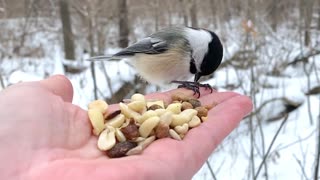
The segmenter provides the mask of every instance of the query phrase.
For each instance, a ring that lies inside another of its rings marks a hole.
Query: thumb
[[[71,83],[69,79],[63,75],[55,75],[41,81],[40,80],[40,84],[47,89],[52,93],[56,95],[61,97],[64,101],[68,102],[72,102],[73,94],[73,88]]]

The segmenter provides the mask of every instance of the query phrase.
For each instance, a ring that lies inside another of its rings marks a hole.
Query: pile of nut
[[[182,140],[188,131],[190,129],[199,126],[203,122],[207,120],[207,116],[208,110],[212,108],[215,104],[204,106],[202,106],[200,101],[194,98],[190,98],[184,94],[180,93],[172,94],[172,103],[168,104],[161,100],[148,100],[141,94],[135,94],[125,103],[119,103],[119,110],[112,112],[108,112],[108,104],[102,100],[95,100],[88,105],[88,115],[93,127],[93,134],[98,136],[97,146],[101,151],[105,151],[108,157],[113,158],[139,154],[149,145],[154,141],[158,139],[170,137],[177,140]]]

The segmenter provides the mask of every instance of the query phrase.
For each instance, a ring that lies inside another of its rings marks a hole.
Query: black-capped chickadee
[[[223,53],[223,47],[219,38],[214,32],[208,30],[188,27],[170,27],[159,31],[131,45],[117,53],[111,56],[99,56],[90,58],[89,60],[94,60],[121,59],[126,58],[128,63],[132,65],[145,80],[151,83],[159,85],[170,83],[179,83],[178,88],[183,87],[192,90],[200,96],[199,87],[203,86],[211,89],[210,85],[197,83],[201,76],[212,74],[218,67],[222,61]],[[193,76],[194,76],[194,81],[187,81]]]

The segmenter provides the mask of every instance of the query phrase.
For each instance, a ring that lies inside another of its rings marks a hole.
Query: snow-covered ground
[[[251,39],[249,44],[245,44],[247,49],[254,47],[263,46],[258,48],[254,48],[255,64],[247,68],[239,68],[229,65],[219,69],[213,78],[206,81],[216,86],[221,91],[231,90],[251,96],[255,103],[256,110],[260,109],[259,113],[252,116],[253,127],[250,131],[249,118],[244,119],[239,127],[217,148],[208,160],[217,179],[232,179],[236,180],[243,179],[252,179],[252,168],[250,164],[251,145],[253,142],[254,169],[257,170],[271,142],[284,118],[271,122],[267,120],[277,117],[287,108],[288,102],[299,106],[290,113],[286,123],[280,132],[272,147],[267,160],[267,174],[263,166],[258,179],[265,179],[265,173],[271,180],[294,179],[310,179],[313,175],[316,154],[317,136],[317,125],[319,121],[319,93],[308,96],[304,94],[309,90],[320,85],[318,70],[320,66],[320,56],[314,56],[304,68],[302,63],[283,67],[284,62],[290,62],[302,52],[306,52],[309,49],[303,49],[292,32],[287,32],[285,28],[280,29],[277,35],[267,36],[262,33],[255,39]],[[18,82],[38,80],[54,74],[64,74],[70,78],[74,88],[74,103],[86,109],[87,103],[94,99],[92,78],[88,62],[78,61],[78,65],[83,67],[84,71],[78,74],[70,74],[64,72],[62,64],[64,60],[60,40],[52,41],[53,38],[38,34],[32,43],[45,45],[45,56],[40,58],[13,57],[0,60],[0,69],[5,85],[13,84]],[[136,73],[131,67],[122,62],[97,62],[95,65],[100,97],[105,97],[118,90],[125,82],[133,80]],[[230,30],[226,32],[217,32],[223,35],[225,50],[225,61],[230,59],[239,51],[244,49],[243,38],[243,33],[235,30]],[[194,180],[213,179],[208,167],[205,163],[198,173],[194,176]],[[108,85],[103,66],[105,66],[107,74],[110,78],[112,87]],[[269,73],[278,68],[280,69],[280,74],[276,75]],[[106,53],[113,53],[115,49],[107,49]],[[254,142],[249,138],[253,132]],[[237,57],[232,61],[237,64]],[[154,86],[147,91],[154,91]],[[233,22],[236,26],[240,22]],[[164,86],[162,90],[170,88]],[[252,57],[246,55],[247,59]],[[311,117],[313,124],[309,121]],[[57,39],[62,38],[57,35]]]

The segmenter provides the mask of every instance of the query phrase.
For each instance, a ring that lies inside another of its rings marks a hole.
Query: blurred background
[[[84,60],[91,56],[113,53],[141,38],[164,27],[175,25],[182,25],[206,28],[216,32],[224,43],[224,59],[219,69],[211,76],[202,79],[205,83],[209,83],[221,91],[233,91],[250,96],[254,103],[254,111],[243,120],[240,125],[214,152],[193,179],[197,180],[208,179],[231,179],[240,180],[263,179],[267,180],[288,179],[318,179],[320,146],[319,120],[320,88],[320,0],[223,0],[70,0],[0,0],[0,90],[18,82],[39,80],[54,74],[65,74],[72,82],[75,93],[73,103],[85,109],[88,103],[95,99],[104,99],[111,103],[118,102],[136,92],[145,93],[167,90],[174,87],[159,87],[148,84],[139,78],[134,69],[122,62],[99,62],[91,63]]]

